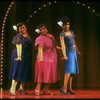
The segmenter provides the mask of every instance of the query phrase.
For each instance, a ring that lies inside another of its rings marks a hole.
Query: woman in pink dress
[[[44,88],[43,93],[49,95],[52,93],[48,91],[48,85],[52,83],[56,83],[57,81],[57,54],[56,49],[57,47],[59,48],[57,45],[56,47],[56,42],[54,38],[51,34],[49,34],[47,29],[45,25],[43,24],[41,24],[36,31],[40,34],[40,36],[36,38],[35,43],[35,47],[37,47],[38,51],[36,60],[35,65],[35,75],[34,82],[38,83],[37,84],[36,88],[34,90],[34,94],[36,95],[40,95],[40,91],[42,83],[46,84],[44,86]]]

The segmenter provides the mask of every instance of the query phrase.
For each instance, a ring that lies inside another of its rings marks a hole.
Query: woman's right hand
[[[67,56],[62,57],[65,59],[63,60],[67,60],[68,59]]]
[[[18,60],[21,61],[22,59],[23,58],[19,56],[14,60]]]
[[[65,56],[59,59],[63,60],[67,60],[68,59],[67,56]]]

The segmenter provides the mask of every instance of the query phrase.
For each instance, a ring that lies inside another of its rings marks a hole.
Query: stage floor
[[[86,90],[81,89],[77,90],[73,90],[77,93],[74,95],[69,94],[67,95],[63,95],[59,93],[59,90],[52,90],[50,91],[54,94],[50,95],[43,95],[41,91],[41,95],[37,96],[33,95],[33,91],[31,90],[27,90],[27,91],[29,94],[28,95],[18,94],[18,92],[16,92],[16,96],[10,96],[8,92],[8,90],[4,90],[0,91],[1,92],[0,95],[0,99],[100,99],[100,90],[91,89],[93,90],[90,89]]]

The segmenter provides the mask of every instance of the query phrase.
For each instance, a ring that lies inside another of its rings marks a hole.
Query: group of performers
[[[58,23],[58,25],[62,28],[62,32],[59,34],[61,47],[58,46],[55,39],[53,35],[48,32],[48,29],[46,25],[44,24],[40,24],[35,31],[40,34],[36,39],[34,45],[35,49],[36,47],[37,53],[35,63],[35,69],[32,68],[32,48],[33,50],[32,40],[28,34],[27,27],[27,26],[24,22],[17,24],[17,35],[15,35],[12,41],[12,42],[15,46],[15,47],[12,52],[11,61],[11,65],[9,75],[9,79],[12,81],[11,86],[9,90],[9,95],[13,95],[12,96],[16,95],[16,87],[19,81],[20,85],[18,91],[19,93],[28,94],[25,87],[27,82],[32,82],[33,78],[33,69],[34,71],[34,82],[38,84],[36,86],[33,90],[33,94],[36,95],[40,95],[41,88],[42,84],[46,84],[44,86],[43,92],[45,95],[49,95],[53,94],[49,91],[49,86],[51,83],[55,83],[58,81],[57,62],[57,49],[60,49],[62,52],[64,57],[60,58],[65,60],[64,71],[64,83],[62,87],[59,91],[61,94],[68,95],[68,91],[71,94],[75,94],[75,93],[72,88],[72,82],[73,74],[78,74],[79,72],[77,57],[77,53],[80,54],[81,54],[77,48],[77,46],[75,40],[75,36],[74,31],[70,30],[70,21],[68,17],[65,16],[61,18],[61,19]]]

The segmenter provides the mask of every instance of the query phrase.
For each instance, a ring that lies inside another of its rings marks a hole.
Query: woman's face
[[[70,26],[69,21],[67,24],[63,25],[63,29],[64,31],[68,31],[70,28]]]
[[[45,26],[42,26],[40,29],[40,33],[43,35],[47,35],[48,30],[47,29]]]
[[[23,34],[26,33],[27,30],[25,25],[24,24],[20,27],[19,28],[19,32]]]

